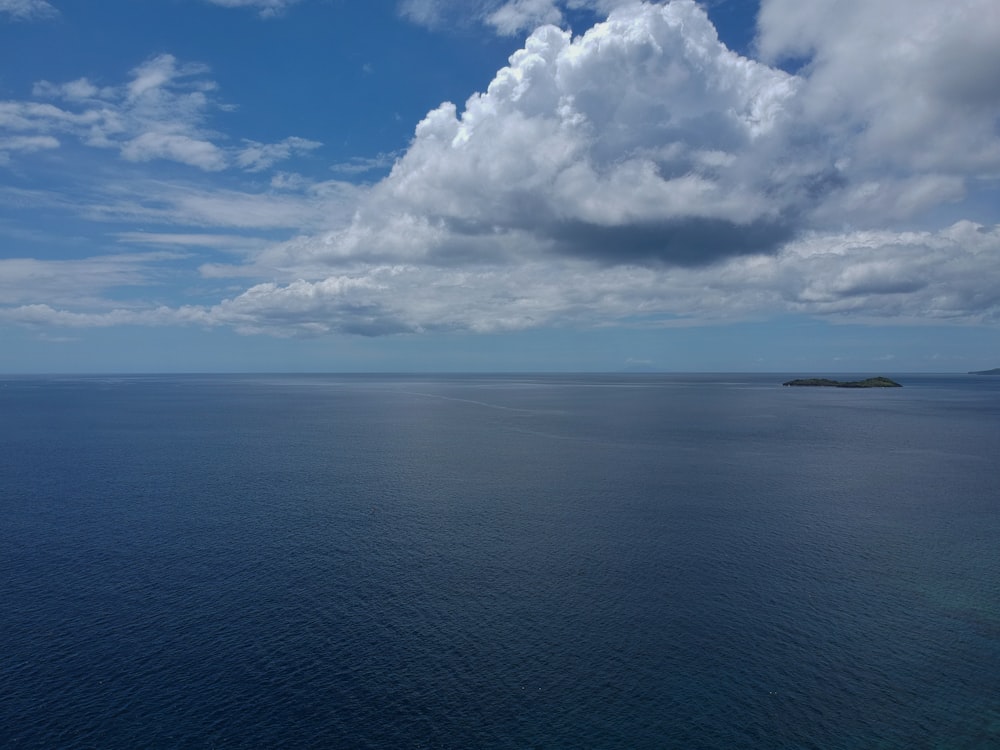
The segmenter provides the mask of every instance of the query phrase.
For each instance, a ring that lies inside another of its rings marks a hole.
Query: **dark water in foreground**
[[[0,380],[0,742],[3,748],[377,748],[998,748],[1000,739],[1000,378],[901,376],[903,390],[781,389],[782,376],[399,376],[10,378]]]

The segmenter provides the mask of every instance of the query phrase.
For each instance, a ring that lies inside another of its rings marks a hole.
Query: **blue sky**
[[[813,0],[641,3],[618,0],[106,0],[0,0],[0,372],[621,370],[858,372],[963,371],[1000,365],[1000,17],[993,0]]]

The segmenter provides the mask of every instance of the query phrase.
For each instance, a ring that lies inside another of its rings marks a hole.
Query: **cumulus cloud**
[[[487,22],[496,28],[499,33],[505,35],[513,35],[527,28],[543,24],[560,24],[563,20],[562,13],[554,0],[511,0],[487,16]]]
[[[314,186],[303,203],[301,176],[280,173],[260,195],[170,191],[166,201],[117,200],[93,207],[96,216],[188,217],[188,224],[214,227],[302,225],[296,236],[253,253],[244,264],[200,266],[205,279],[252,277],[257,283],[215,305],[133,310],[132,322],[228,325],[248,334],[317,335],[334,332],[368,335],[432,331],[502,331],[541,326],[652,325],[687,325],[788,313],[825,316],[835,320],[1000,323],[1000,228],[963,220],[933,229],[927,217],[946,204],[958,216],[963,202],[1000,178],[1000,91],[994,82],[1000,34],[989,0],[965,0],[945,6],[925,0],[884,3],[764,0],[759,23],[759,61],[739,56],[723,46],[703,9],[689,0],[663,4],[625,3],[580,37],[550,24],[534,31],[487,88],[459,106],[446,102],[427,114],[386,178],[367,189],[334,182]],[[0,121],[44,134],[108,127],[99,110],[36,105],[0,111]],[[8,320],[66,319],[68,325],[105,325],[128,318],[129,311],[83,313],[23,297],[3,313]],[[599,4],[516,1],[475,5],[481,18],[509,19],[510,29],[534,15]],[[184,69],[161,62],[133,75],[132,97],[169,90]],[[269,149],[251,142],[226,158],[248,170],[298,147],[288,140]],[[448,10],[440,1],[412,0],[403,10],[428,21]],[[124,126],[119,148],[141,136]],[[203,130],[155,131],[196,138]],[[187,88],[186,95],[208,94],[203,86]]]
[[[908,322],[921,321],[1000,322],[1000,292],[994,283],[1000,273],[1000,226],[987,227],[964,220],[937,232],[893,232],[882,230],[857,231],[845,234],[811,233],[790,244],[774,257],[741,259],[722,272],[713,286],[723,294],[765,292],[773,298],[763,307],[839,318]]]
[[[243,333],[288,336],[314,336],[333,332],[366,335],[452,331],[503,332],[542,326],[594,326],[618,323],[664,327],[758,318],[785,312],[864,322],[1000,324],[1000,287],[993,282],[1000,276],[1000,226],[986,227],[962,221],[938,232],[863,231],[846,234],[811,233],[774,254],[735,257],[709,268],[675,268],[624,266],[596,268],[586,261],[568,258],[513,264],[490,264],[444,269],[415,264],[365,264],[311,281],[300,279],[286,283],[264,282],[213,306],[102,310],[87,314],[48,305],[26,304],[0,310],[0,319],[28,324],[58,323],[81,328],[121,324],[189,324],[233,327]]]
[[[704,320],[782,312],[908,320],[988,320],[996,318],[997,230],[964,222],[934,234],[877,230],[888,219],[903,223],[934,207],[963,199],[971,179],[990,177],[989,154],[999,140],[984,124],[998,115],[988,95],[969,103],[968,116],[979,107],[980,157],[973,166],[964,154],[944,152],[932,159],[918,147],[873,156],[870,129],[888,128],[903,115],[871,106],[873,98],[886,102],[878,76],[856,76],[842,86],[837,111],[818,108],[836,68],[861,58],[845,21],[842,39],[824,28],[824,16],[809,17],[815,39],[807,48],[793,46],[811,37],[802,30],[774,37],[770,25],[783,0],[763,7],[760,47],[768,62],[810,53],[814,58],[796,74],[733,54],[719,40],[704,11],[692,2],[625,5],[579,38],[552,26],[537,29],[483,93],[472,96],[462,110],[448,102],[428,114],[389,176],[363,198],[353,220],[342,228],[277,245],[257,257],[262,266],[300,273],[300,281],[262,286],[229,302],[248,318],[255,305],[280,329],[292,320],[274,313],[284,308],[311,331],[346,330],[351,311],[364,317],[368,331],[485,330],[629,319],[638,314]],[[873,45],[888,43],[895,19],[906,34],[907,11],[900,5],[897,18],[880,20]],[[916,53],[905,76],[914,79],[931,64]],[[948,73],[978,79],[981,64],[958,66]],[[978,16],[970,10],[959,24],[976,25]],[[979,52],[989,60],[995,47],[982,43]],[[441,12],[440,4],[426,3],[424,12]],[[345,292],[344,278],[360,282]]]
[[[595,268],[584,260],[566,258],[509,265],[486,264],[450,269],[393,265],[371,266],[318,281],[261,287],[230,302],[262,329],[268,324],[309,323],[324,331],[345,331],[352,314],[363,309],[368,332],[444,330],[498,331],[555,325],[591,326],[643,317],[658,325],[670,325],[679,320],[707,323],[787,312],[887,322],[1000,322],[1000,228],[961,222],[938,232],[861,231],[845,235],[813,233],[784,247],[778,254],[736,257],[710,267],[672,268],[632,265]],[[285,318],[272,320],[270,312],[283,309]]]
[[[493,4],[498,6],[485,15],[485,22],[498,33],[505,36],[513,36],[525,31],[529,31],[543,24],[566,25],[565,11],[584,10],[606,14],[617,7],[629,4],[635,4],[636,0],[505,0]]]
[[[45,137],[47,147],[59,146],[56,135],[72,136],[89,147],[117,149],[124,160],[135,162],[166,160],[188,165],[207,171],[217,171],[235,166],[252,172],[262,171],[285,159],[314,150],[323,144],[292,136],[272,145],[246,140],[242,147],[229,146],[220,135],[208,127],[210,113],[228,106],[216,99],[216,83],[208,77],[208,68],[199,64],[183,63],[170,54],[161,54],[147,60],[132,70],[128,82],[118,86],[99,86],[86,78],[60,83],[39,80],[33,87],[34,100],[0,102],[0,143],[14,141],[2,133],[16,133],[22,144]],[[14,149],[0,146],[0,163],[9,162]]]
[[[743,253],[772,251],[792,235],[795,217],[811,208],[829,163],[799,166],[800,173],[780,175],[767,163],[782,134],[787,110],[799,84],[792,76],[741,57],[724,48],[704,12],[691,1],[662,6],[634,5],[622,9],[578,39],[550,25],[536,31],[483,93],[470,97],[463,111],[446,102],[418,124],[412,144],[362,206],[352,226],[315,244],[310,251],[333,262],[360,254],[381,259],[449,264],[528,251],[550,255],[578,255],[601,263],[650,262],[696,265]]]
[[[791,58],[806,61],[801,74],[808,81],[799,100],[802,123],[819,133],[837,149],[844,168],[852,172],[873,172],[1000,176],[1000,141],[995,124],[1000,113],[1000,15],[993,0],[958,0],[944,5],[936,0],[887,0],[875,4],[858,0],[820,0],[806,4],[788,0],[768,0],[762,4],[758,24],[758,46],[765,61],[778,62]]]

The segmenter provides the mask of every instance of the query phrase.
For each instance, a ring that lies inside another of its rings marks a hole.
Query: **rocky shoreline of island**
[[[783,386],[827,387],[846,388],[869,388],[902,387],[901,384],[886,377],[879,376],[856,381],[841,381],[824,378],[812,378],[791,380],[783,383]]]

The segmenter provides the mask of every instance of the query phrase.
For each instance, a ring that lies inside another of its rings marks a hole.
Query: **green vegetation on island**
[[[872,388],[895,387],[902,387],[900,384],[886,377],[879,376],[858,381],[840,381],[824,378],[819,378],[797,379],[783,383],[784,386],[803,386],[826,387],[851,388]]]

